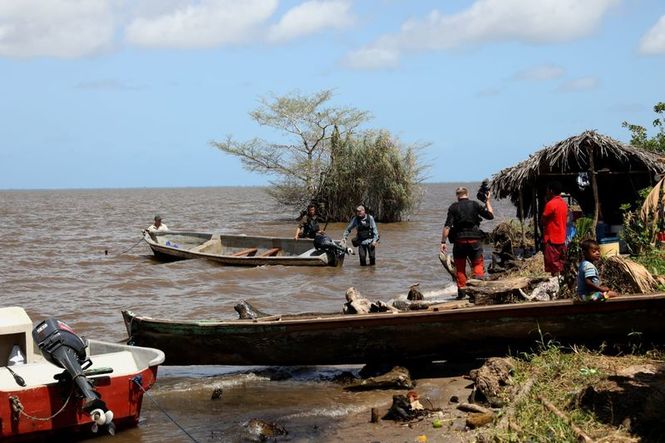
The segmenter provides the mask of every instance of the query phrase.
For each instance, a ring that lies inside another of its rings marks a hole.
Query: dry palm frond
[[[604,262],[601,273],[603,282],[612,289],[622,293],[650,293],[654,292],[658,282],[644,266],[628,258],[617,255],[610,257]]]

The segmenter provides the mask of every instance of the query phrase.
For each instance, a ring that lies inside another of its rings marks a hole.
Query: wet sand
[[[378,423],[370,423],[371,407],[378,408],[382,417],[392,404],[392,395],[404,395],[406,391],[391,390],[373,392],[374,398],[368,399],[365,410],[349,415],[321,441],[372,442],[390,443],[395,442],[419,442],[424,435],[427,442],[464,442],[473,440],[472,435],[465,430],[466,414],[456,409],[458,403],[449,401],[456,396],[459,402],[466,402],[471,392],[471,381],[464,378],[463,374],[451,375],[469,369],[463,365],[458,365],[455,372],[441,368],[417,380],[415,391],[419,394],[421,402],[425,408],[441,409],[443,426],[435,429],[432,424],[433,418],[429,417],[407,423],[381,419]]]
[[[414,374],[415,388],[424,407],[442,410],[443,427],[434,429],[431,417],[407,423],[381,419],[378,423],[370,423],[372,408],[378,408],[380,418],[387,413],[392,403],[393,395],[405,395],[409,391],[396,389],[353,392],[344,389],[345,384],[334,380],[348,373],[357,374],[361,367],[307,368],[258,368],[243,372],[216,376],[203,375],[193,380],[189,368],[171,368],[151,392],[151,396],[198,442],[245,442],[254,440],[245,427],[250,419],[258,419],[281,425],[288,431],[288,435],[277,440],[292,442],[415,442],[419,436],[425,435],[428,442],[470,441],[471,435],[464,430],[466,414],[456,409],[457,403],[450,400],[455,397],[461,402],[467,401],[471,391],[471,381],[464,378],[470,369],[480,367],[481,361],[462,364],[437,363]],[[123,441],[159,442],[189,442],[193,441],[152,404],[149,398],[145,398],[141,425],[137,428],[123,431]],[[212,391],[221,388],[221,398],[211,401]],[[180,370],[188,377],[177,375]]]

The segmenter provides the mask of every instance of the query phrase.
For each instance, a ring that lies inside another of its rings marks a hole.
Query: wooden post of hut
[[[525,249],[526,242],[525,235],[525,231],[523,203],[523,193],[521,188],[519,191],[519,215],[521,230],[521,247]]]
[[[593,144],[588,140],[586,141],[588,148],[587,152],[589,156],[589,170],[590,178],[594,201],[594,210],[593,223],[592,225],[594,230],[593,235],[596,240],[600,240],[596,237],[597,226],[599,218],[600,206],[599,197],[595,167],[594,154]]]
[[[533,216],[534,242],[535,250],[538,251],[539,249],[539,232],[538,227],[539,213],[538,206],[537,189],[533,188],[532,191],[532,206]]]

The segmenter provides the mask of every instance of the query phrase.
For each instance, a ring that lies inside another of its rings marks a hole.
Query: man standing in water
[[[352,241],[353,246],[358,247],[359,257],[361,266],[367,266],[366,258],[369,254],[369,266],[375,266],[375,251],[379,236],[378,230],[374,219],[371,215],[367,214],[364,206],[361,205],[356,208],[356,215],[353,217],[343,233],[343,244],[345,244],[348,237],[353,229],[357,229],[357,236]]]
[[[493,210],[490,201],[490,192],[487,190],[485,206],[481,206],[478,202],[469,200],[467,187],[458,187],[456,191],[457,201],[449,207],[446,220],[442,232],[440,251],[445,254],[447,250],[447,239],[453,244],[453,255],[455,266],[458,291],[457,299],[462,299],[466,297],[465,289],[467,280],[466,271],[466,265],[467,259],[471,261],[474,277],[482,278],[484,274],[484,266],[482,242],[482,234],[479,228],[481,217],[490,220],[494,218]]]
[[[149,233],[150,232],[163,231],[168,231],[168,226],[167,228],[166,224],[162,223],[162,219],[160,215],[155,215],[154,219],[154,223],[147,229]]]
[[[553,276],[558,276],[563,270],[566,258],[567,250],[565,242],[567,225],[568,207],[561,195],[562,187],[559,182],[553,181],[547,186],[546,197],[548,200],[544,208],[542,216],[543,230],[543,247],[544,269]]]

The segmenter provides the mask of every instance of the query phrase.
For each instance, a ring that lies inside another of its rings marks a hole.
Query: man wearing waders
[[[379,237],[378,230],[374,218],[370,215],[366,213],[365,207],[361,205],[356,208],[356,214],[350,221],[343,234],[343,243],[345,244],[348,237],[353,229],[357,229],[357,236],[351,240],[354,247],[358,247],[359,257],[361,266],[367,266],[366,258],[369,254],[369,266],[375,266],[375,250]]]
[[[482,233],[479,228],[481,217],[490,220],[494,218],[493,210],[490,201],[489,189],[485,195],[486,199],[484,207],[476,201],[469,200],[467,187],[458,187],[456,191],[457,201],[449,207],[446,220],[442,232],[440,251],[445,254],[447,250],[447,239],[453,244],[453,255],[456,271],[456,276],[458,291],[458,300],[466,297],[465,289],[467,280],[466,271],[466,265],[467,259],[471,261],[474,277],[481,279],[484,275],[484,267],[482,241]]]

